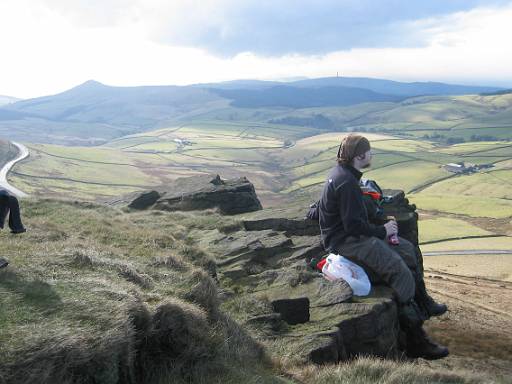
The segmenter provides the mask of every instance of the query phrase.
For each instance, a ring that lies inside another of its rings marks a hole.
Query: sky
[[[463,84],[512,86],[512,0],[309,0],[0,0],[0,95],[29,98],[58,93],[91,79],[110,85],[121,86],[154,85],[179,85],[240,79],[279,80],[336,76],[384,78],[401,81],[438,81]]]

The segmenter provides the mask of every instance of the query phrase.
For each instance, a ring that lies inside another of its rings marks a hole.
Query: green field
[[[443,217],[432,219],[421,220],[421,215],[418,223],[419,233],[419,239],[420,243],[436,241],[440,241],[444,239],[451,239],[460,237],[475,236],[485,236],[492,235],[492,233],[469,223],[463,220]]]
[[[449,145],[444,141],[452,136],[470,139],[472,135],[487,135],[502,139],[512,139],[510,126],[512,95],[495,96],[419,97],[405,100],[400,103],[370,103],[347,107],[306,108],[298,110],[264,108],[248,109],[223,106],[217,110],[209,110],[190,119],[148,132],[121,137],[96,147],[69,147],[54,145],[28,144],[32,155],[16,166],[8,179],[17,187],[35,195],[72,197],[89,200],[108,200],[129,192],[169,183],[178,177],[209,173],[217,173],[226,178],[244,176],[253,181],[265,207],[292,201],[305,205],[317,199],[329,171],[334,165],[339,144],[348,129],[374,129],[378,132],[363,132],[371,141],[374,154],[372,168],[366,170],[363,177],[374,179],[384,188],[403,189],[413,203],[423,210],[436,212],[440,219],[454,215],[462,221],[466,217],[505,219],[512,216],[512,146],[510,142],[495,140],[469,142]],[[314,127],[293,126],[275,123],[280,119],[291,117],[309,118],[319,113],[336,123],[336,132],[326,132]],[[492,168],[468,175],[453,175],[441,166],[453,162],[464,162],[468,164],[494,164]],[[425,239],[437,239],[437,224],[424,226]],[[467,222],[459,232],[475,233],[479,231]],[[424,134],[443,134],[443,139],[424,139]],[[449,234],[450,225],[442,225]]]
[[[474,217],[501,218],[506,218],[512,216],[512,201],[496,198],[488,198],[484,196],[473,197],[471,196],[449,196],[441,194],[439,195],[431,195],[424,193],[420,193],[409,196],[409,200],[422,209],[435,211],[441,213],[449,213],[465,215]]]
[[[454,251],[477,250],[510,250],[512,253],[512,237],[493,237],[495,238],[470,239],[454,240],[423,245],[421,249],[425,252],[440,251]]]

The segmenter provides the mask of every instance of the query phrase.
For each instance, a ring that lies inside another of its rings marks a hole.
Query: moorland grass
[[[240,225],[237,218],[219,216],[214,210],[200,212],[127,212],[94,203],[48,200],[23,200],[22,207],[28,233],[18,236],[0,232],[0,255],[8,257],[11,264],[0,273],[0,383],[223,383],[364,383],[432,382],[445,383],[466,383],[479,382],[467,374],[442,371],[436,373],[423,369],[412,369],[409,364],[369,359],[316,368],[282,360],[273,347],[267,352],[253,331],[241,327],[231,316],[243,321],[250,315],[250,309],[269,302],[247,302],[242,295],[222,304],[217,293],[220,284],[215,278],[215,265],[205,249],[198,248],[197,236],[203,231],[231,230]]]
[[[251,377],[253,373],[266,378],[264,382],[278,382],[266,365],[262,347],[237,324],[219,310],[215,283],[207,272],[213,266],[207,254],[196,248],[188,236],[187,220],[199,228],[208,228],[222,219],[211,220],[213,212],[194,219],[188,214],[127,213],[101,205],[45,200],[23,201],[23,214],[29,231],[20,237],[1,232],[1,255],[9,258],[10,266],[0,272],[0,328],[0,383],[59,383],[200,382],[208,382],[208,377],[223,376]],[[240,375],[234,367],[245,367]]]
[[[487,378],[465,372],[444,370],[437,371],[433,369],[413,363],[393,361],[363,357],[349,363],[344,363],[322,367],[308,366],[297,372],[297,376],[304,382],[308,383],[323,384],[365,384],[369,383],[382,384],[399,384],[406,383],[429,384],[437,383],[464,384],[486,383]]]

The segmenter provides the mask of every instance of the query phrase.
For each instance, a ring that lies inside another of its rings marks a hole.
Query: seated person
[[[22,223],[21,218],[19,203],[17,198],[4,189],[0,189],[0,229],[3,229],[6,217],[9,212],[9,217],[8,224],[12,234],[17,234],[26,232],[26,230]]]
[[[399,318],[402,329],[406,332],[407,341],[406,354],[411,357],[421,357],[429,359],[438,359],[448,355],[448,349],[432,342],[427,336],[422,326],[424,321],[430,317],[443,314],[447,309],[445,305],[436,303],[427,293],[423,279],[421,260],[412,243],[402,238],[398,238],[399,244],[391,246],[387,241],[390,236],[395,236],[399,233],[396,221],[391,220],[383,225],[375,225],[369,222],[368,213],[363,200],[363,194],[359,184],[362,175],[361,170],[370,167],[372,157],[369,141],[361,135],[349,135],[342,141],[338,153],[338,164],[332,169],[324,186],[318,209],[322,241],[326,250],[332,253],[342,255],[362,267],[372,275],[376,275],[392,288],[399,305]]]

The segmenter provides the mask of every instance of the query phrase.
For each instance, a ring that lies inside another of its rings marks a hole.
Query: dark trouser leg
[[[0,228],[4,228],[5,218],[6,218],[9,211],[9,197],[6,191],[0,190]]]
[[[401,303],[408,303],[414,297],[415,291],[415,284],[413,275],[409,267],[400,254],[405,252],[407,245],[401,247],[397,245],[396,250],[391,248],[386,242],[375,237],[360,237],[362,238],[349,237],[346,242],[340,245],[336,251],[340,254],[360,265],[371,274],[376,275],[392,288],[400,304]],[[414,264],[414,257],[408,257],[407,261]]]
[[[402,256],[403,251],[414,257],[414,262],[408,262],[408,266],[410,267],[415,280],[416,288],[414,299],[420,308],[425,314],[427,319],[433,316],[438,316],[444,314],[447,310],[447,306],[443,304],[438,304],[428,295],[424,281],[423,266],[423,260],[421,250],[405,239],[399,238],[400,244],[404,243],[404,248],[399,250],[397,249]],[[405,257],[404,260],[408,260]]]
[[[386,242],[374,237],[362,237],[360,238],[349,238],[344,244],[340,245],[336,251],[351,260],[360,265],[368,272],[377,276],[390,286],[394,291],[399,303],[399,320],[401,328],[405,331],[407,341],[406,352],[409,357],[422,357],[428,359],[438,359],[448,355],[448,349],[432,342],[427,336],[422,327],[426,315],[413,299],[417,291],[416,280],[422,285],[423,281],[421,274],[417,272],[419,268],[415,247],[407,240],[400,238],[400,244],[392,247]]]
[[[17,198],[14,196],[9,196],[9,208],[10,212],[9,217],[9,226],[12,231],[17,233],[26,231],[22,223],[21,218],[19,204]]]
[[[405,239],[399,237],[400,244],[396,250],[404,260],[410,268],[414,278],[416,287],[414,299],[420,308],[424,312],[426,320],[432,316],[439,316],[447,311],[446,305],[436,303],[428,294],[425,285],[423,273],[423,261],[420,249]]]

